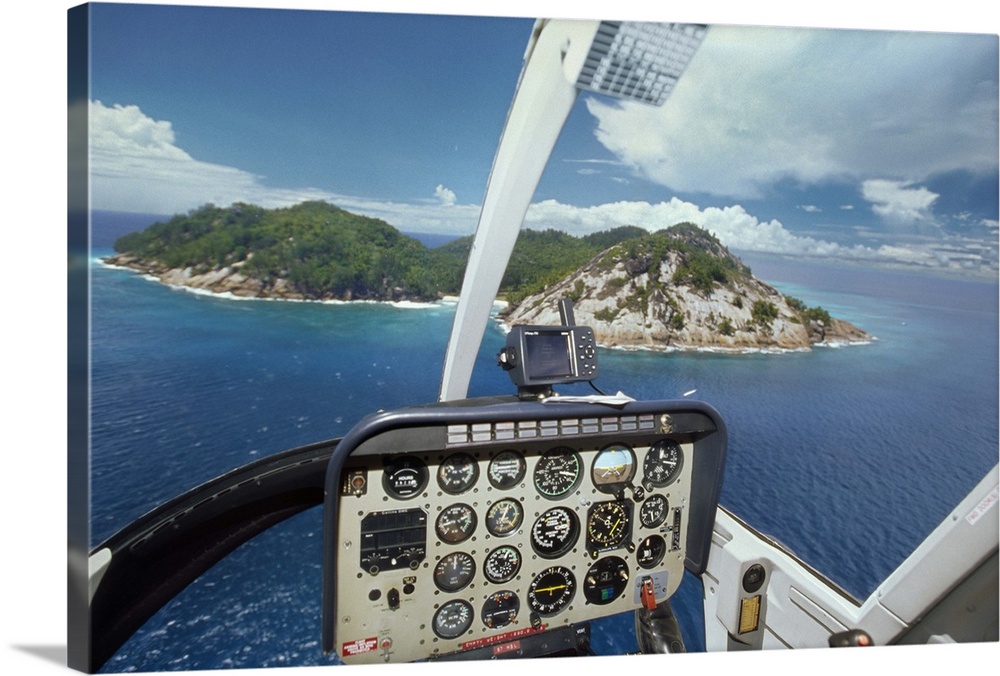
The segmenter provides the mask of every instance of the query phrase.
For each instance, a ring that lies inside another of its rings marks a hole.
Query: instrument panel
[[[701,439],[718,432],[713,420],[701,415],[697,429],[676,430],[671,413],[646,412],[564,417],[551,415],[523,419],[525,405],[516,405],[508,418],[393,429],[361,441],[328,480],[328,502],[337,501],[327,513],[336,526],[327,528],[328,567],[324,619],[326,645],[348,663],[401,662],[428,659],[491,645],[498,652],[528,635],[635,609],[667,598],[679,587],[685,567],[692,508],[692,475]],[[704,496],[695,496],[696,520],[704,521]]]

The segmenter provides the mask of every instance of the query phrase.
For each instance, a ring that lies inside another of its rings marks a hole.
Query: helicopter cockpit
[[[326,480],[323,644],[347,663],[586,653],[587,621],[635,609],[643,617],[670,616],[666,607],[686,571],[701,575],[707,561],[726,452],[726,427],[714,408],[697,401],[635,401],[625,396],[559,397],[548,388],[554,383],[590,379],[597,368],[590,329],[568,325],[557,327],[515,327],[498,359],[519,387],[520,396],[435,404],[372,415],[358,424],[333,453]]]

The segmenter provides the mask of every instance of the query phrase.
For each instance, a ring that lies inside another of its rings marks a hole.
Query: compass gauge
[[[560,566],[553,566],[544,570],[533,579],[528,588],[527,596],[529,607],[542,616],[550,616],[556,614],[568,606],[572,600],[576,589],[576,581],[571,571],[567,568]]]
[[[631,515],[629,504],[623,501],[611,501],[593,504],[588,512],[587,527],[587,541],[588,549],[595,550],[605,550],[619,547],[628,537],[631,531],[630,522]]]

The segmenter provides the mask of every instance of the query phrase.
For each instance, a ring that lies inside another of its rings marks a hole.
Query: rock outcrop
[[[752,276],[749,269],[708,233],[691,226],[664,231],[617,245],[596,256],[589,264],[558,281],[543,292],[525,298],[507,308],[500,317],[508,324],[559,325],[558,300],[566,296],[573,300],[576,324],[593,327],[598,343],[609,347],[659,349],[712,349],[738,351],[781,350],[807,350],[816,345],[864,343],[872,339],[866,332],[817,308],[810,309]]]

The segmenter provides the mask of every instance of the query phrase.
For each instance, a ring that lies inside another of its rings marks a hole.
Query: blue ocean
[[[713,404],[729,426],[729,452],[721,501],[727,508],[785,544],[856,597],[863,599],[900,563],[998,460],[998,284],[900,272],[746,258],[756,275],[783,291],[855,324],[877,337],[871,344],[782,354],[649,353],[601,350],[599,388],[643,399],[689,396]],[[104,267],[97,260],[111,250],[95,250],[92,265],[92,546],[163,501],[235,467],[288,448],[344,435],[358,419],[372,411],[435,401],[454,305],[327,304],[230,299],[170,288],[129,271]],[[320,649],[321,511],[317,509],[296,516],[240,548],[164,607],[105,665],[104,672],[149,671],[334,664]],[[494,362],[505,337],[499,327],[489,328],[469,396],[511,393],[510,381]],[[701,637],[701,582],[688,575],[674,601],[689,651],[705,650]],[[606,655],[636,652],[631,613],[594,624],[594,651]]]

